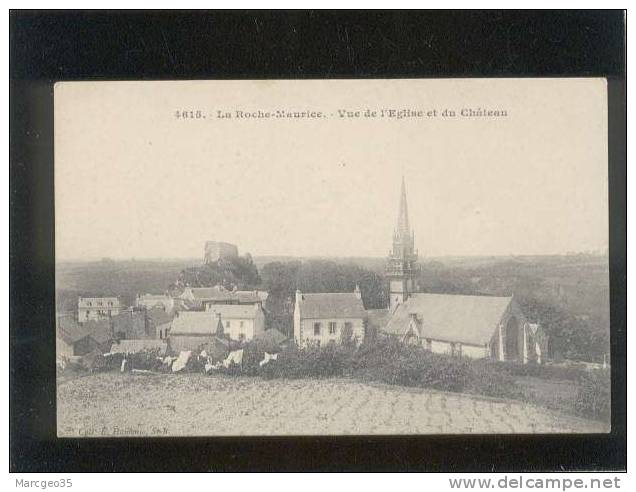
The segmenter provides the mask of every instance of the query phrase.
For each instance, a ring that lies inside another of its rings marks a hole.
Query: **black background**
[[[623,11],[237,11],[184,12],[12,11],[10,15],[10,470],[14,472],[133,471],[471,471],[624,470],[626,466],[626,127],[624,15]],[[612,369],[612,432],[608,435],[567,435],[253,438],[57,439],[55,421],[53,118],[53,83],[61,80],[315,78],[484,77],[514,77],[599,76],[608,78],[609,116],[610,266]]]

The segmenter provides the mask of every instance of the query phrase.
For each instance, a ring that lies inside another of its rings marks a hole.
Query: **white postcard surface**
[[[609,317],[607,92],[605,79],[288,80],[119,82],[62,82],[55,85],[55,230],[57,318],[56,322],[58,435],[73,437],[397,434],[584,433],[609,431]]]

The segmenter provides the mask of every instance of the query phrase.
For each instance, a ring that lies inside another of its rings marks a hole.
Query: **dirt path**
[[[184,375],[137,375],[108,373],[66,381],[58,385],[58,435],[72,437],[130,436],[245,435],[416,434],[513,433],[583,433],[608,431],[602,423],[585,420],[518,402],[495,400],[464,395],[384,385],[366,384],[348,380],[281,380],[265,381],[260,379],[215,377],[196,374]]]

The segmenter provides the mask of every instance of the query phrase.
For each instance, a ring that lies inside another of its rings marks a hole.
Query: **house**
[[[357,285],[355,291],[348,293],[303,293],[299,290],[296,291],[293,320],[294,324],[294,337],[298,346],[304,346],[310,343],[325,344],[331,342],[340,342],[343,337],[350,337],[360,342],[364,339],[365,333],[364,320],[366,315],[359,288]]]
[[[290,340],[284,334],[274,328],[269,329],[264,331],[255,336],[253,340],[257,343],[258,347],[263,350],[270,353],[276,353],[289,347]]]
[[[171,350],[175,351],[186,350],[195,350],[202,345],[212,342],[216,336],[238,341],[248,341],[265,331],[265,315],[260,305],[218,305],[214,310],[204,311],[190,311],[178,312],[172,322],[168,335]]]
[[[233,342],[224,334],[223,325],[219,318],[206,312],[196,311],[180,313],[176,316],[168,338],[168,352],[174,355],[179,354],[184,351],[192,351],[206,357],[209,363],[214,363],[222,361],[227,357]]]
[[[218,305],[253,305],[258,304],[265,309],[268,296],[268,292],[256,290],[229,290],[220,285],[212,287],[199,287],[201,288],[186,287],[183,292],[179,297],[193,305],[196,309],[209,310]]]
[[[219,321],[213,313],[197,311],[177,312],[171,324],[168,337],[169,348],[171,353],[178,353],[181,351],[196,350],[205,345],[212,342],[216,336],[217,328]]]
[[[174,315],[173,313],[165,311],[160,307],[153,307],[155,308],[145,311],[147,324],[146,331],[148,333],[154,333],[153,338],[158,339],[167,339],[168,335]]]
[[[78,322],[70,316],[61,316],[57,318],[56,329],[56,357],[59,359],[63,357],[82,356],[87,354],[95,350],[106,352],[109,350],[112,337],[108,320],[94,320],[83,323]]]
[[[150,326],[148,322],[146,312],[137,310],[131,308],[124,311],[117,315],[110,318],[111,328],[115,338],[120,339],[150,339],[155,338],[155,331],[154,327]]]
[[[500,297],[411,293],[407,300],[400,304],[392,315],[383,331],[389,335],[396,336],[406,343],[420,345],[433,352],[476,358],[489,358],[502,361],[531,362],[541,362],[547,348],[545,344],[547,339],[539,325],[529,323],[513,297]]]
[[[110,352],[112,354],[118,353],[127,354],[136,353],[145,351],[156,352],[158,356],[165,356],[167,349],[167,343],[165,340],[145,339],[140,340],[122,340],[116,341],[111,345]]]
[[[224,335],[233,340],[244,341],[249,341],[259,334],[265,331],[265,313],[259,302],[255,304],[237,305],[214,305],[204,312],[214,315],[216,319],[221,321],[223,328]]]
[[[80,297],[78,299],[78,322],[83,323],[90,320],[95,320],[107,318],[120,313],[121,309],[120,300],[116,297]]]
[[[149,310],[159,308],[166,312],[173,312],[175,304],[173,299],[170,295],[164,294],[143,294],[141,295],[137,295],[135,302],[135,307]]]

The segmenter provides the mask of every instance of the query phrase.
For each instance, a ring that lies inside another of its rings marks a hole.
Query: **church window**
[[[314,334],[315,336],[319,336],[321,333],[321,325],[319,322],[315,322],[317,323],[314,323]]]

